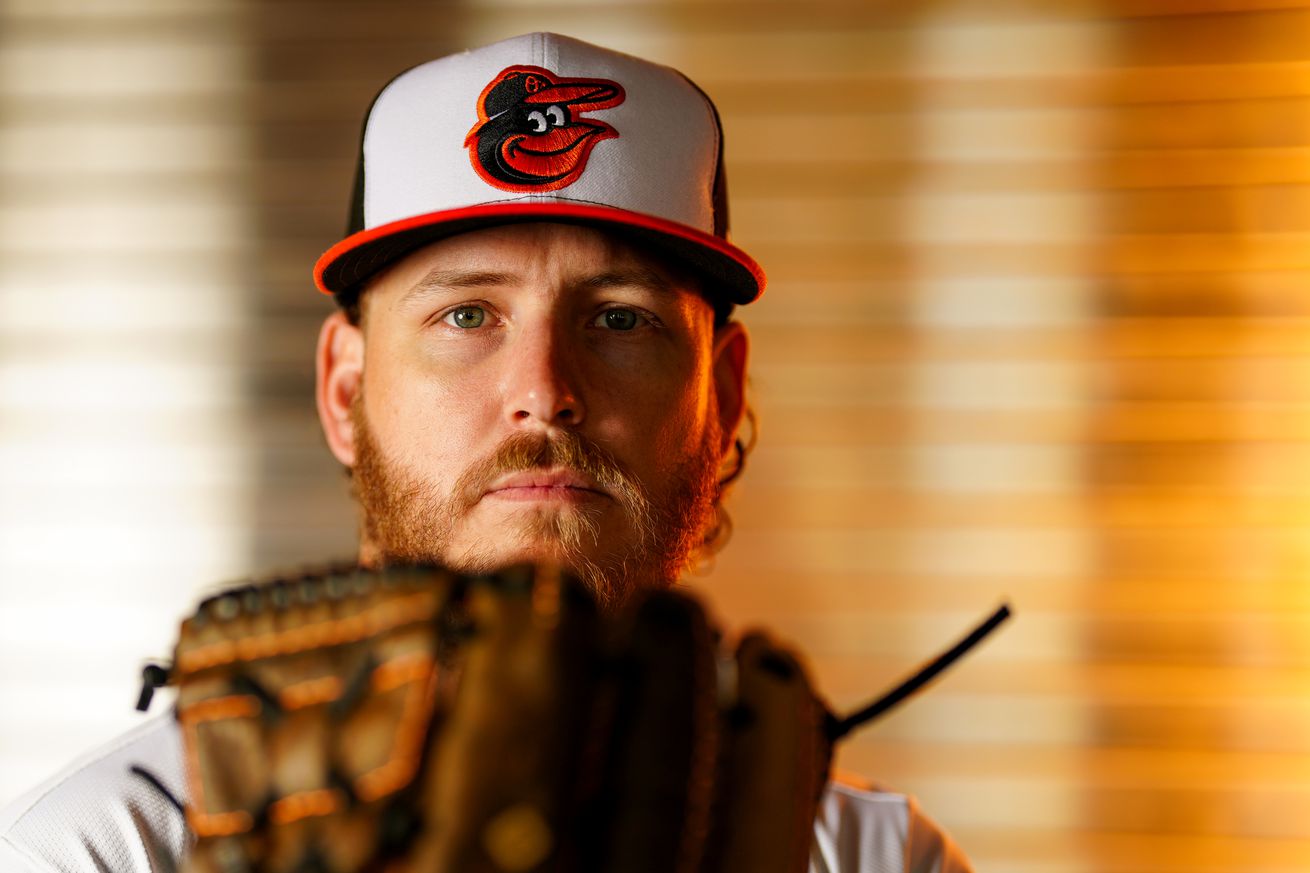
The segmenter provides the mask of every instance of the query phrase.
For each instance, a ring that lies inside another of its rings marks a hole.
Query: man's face
[[[714,330],[711,307],[680,274],[599,230],[552,224],[524,224],[467,233],[432,244],[394,265],[366,290],[364,324],[356,329],[338,314],[327,319],[319,345],[319,405],[329,443],[339,460],[353,468],[364,517],[361,561],[429,560],[464,569],[480,569],[525,560],[553,560],[577,569],[601,595],[620,598],[634,587],[672,582],[698,544],[716,495],[718,466],[741,418],[746,339],[738,324]]]

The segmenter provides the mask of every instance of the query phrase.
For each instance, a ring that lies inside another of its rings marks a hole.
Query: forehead
[[[496,273],[556,279],[562,282],[584,282],[595,277],[623,275],[657,290],[689,297],[708,311],[710,305],[701,297],[699,284],[689,271],[611,231],[580,225],[532,222],[483,229],[460,234],[424,246],[389,267],[366,285],[362,303],[368,307],[371,297],[393,298],[411,291],[435,274],[466,273]]]

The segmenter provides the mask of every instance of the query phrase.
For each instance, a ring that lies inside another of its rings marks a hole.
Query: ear
[[[324,322],[320,331],[316,356],[316,400],[320,420],[329,447],[335,457],[345,466],[353,467],[356,459],[354,426],[350,408],[361,387],[364,361],[364,338],[360,328],[350,323],[343,312],[338,311],[329,316]]]
[[[749,344],[746,328],[738,322],[730,322],[715,330],[712,363],[714,384],[722,438],[720,457],[726,456],[733,444],[745,412],[745,384]]]

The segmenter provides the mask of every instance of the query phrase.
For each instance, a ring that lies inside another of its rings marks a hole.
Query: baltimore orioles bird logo
[[[477,106],[479,120],[464,140],[474,169],[485,182],[504,190],[526,192],[558,190],[575,182],[584,170],[591,151],[601,140],[619,137],[619,133],[607,123],[578,116],[585,111],[613,108],[626,98],[622,86],[610,80],[560,77],[538,66],[513,66],[502,71],[482,92]]]

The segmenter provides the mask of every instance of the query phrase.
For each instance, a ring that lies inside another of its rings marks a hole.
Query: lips
[[[554,500],[575,501],[609,496],[602,488],[589,478],[571,470],[534,470],[516,473],[498,479],[484,493],[484,497],[520,500]]]

